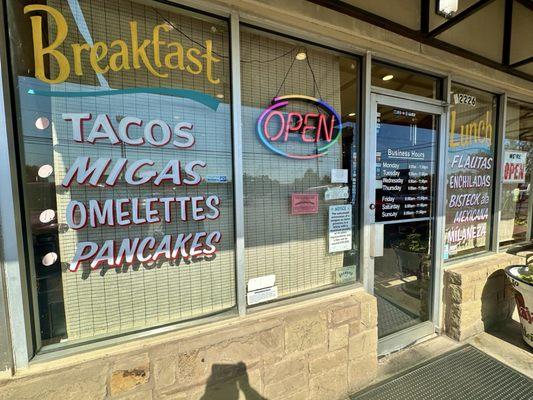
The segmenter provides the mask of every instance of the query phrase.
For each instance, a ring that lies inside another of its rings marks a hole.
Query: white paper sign
[[[338,187],[328,188],[325,193],[325,200],[345,199],[349,198],[349,189],[346,185],[342,187]]]
[[[351,250],[352,246],[352,207],[349,203],[348,205],[335,205],[329,207],[329,253]]]
[[[248,305],[252,305],[272,300],[278,298],[278,290],[277,286],[267,288],[258,290],[247,293],[247,301]]]
[[[249,279],[247,287],[248,292],[249,292],[265,288],[274,286],[276,278],[275,275],[267,275]]]
[[[331,172],[331,183],[348,183],[348,169],[332,169]]]
[[[521,151],[509,150],[511,151],[505,151],[504,164],[503,179],[504,183],[525,183],[526,174],[526,170],[527,152]]]

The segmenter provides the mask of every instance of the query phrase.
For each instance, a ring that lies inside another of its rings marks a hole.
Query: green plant
[[[418,253],[427,253],[428,249],[428,241],[422,239],[422,235],[418,233],[411,233],[413,234],[408,234],[405,238],[399,241],[396,246],[398,248],[409,252]]]
[[[533,262],[533,255],[531,255],[526,257],[525,273],[519,273],[517,274],[520,279],[530,284],[533,284],[533,266],[532,268]]]

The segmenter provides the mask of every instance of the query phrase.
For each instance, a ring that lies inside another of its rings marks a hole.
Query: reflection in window
[[[118,334],[180,321],[227,310],[235,305],[232,165],[229,60],[229,34],[226,22],[164,5],[155,7],[123,0],[79,1],[54,0],[24,8],[28,2],[18,1],[11,5],[9,19],[12,25],[14,80],[18,98],[18,122],[24,162],[23,175],[26,212],[31,234],[41,336],[44,344]],[[52,55],[42,58],[33,49],[34,42],[49,46],[55,37],[59,42]],[[83,171],[88,164],[93,170]]]
[[[380,87],[382,88],[434,99],[440,99],[442,96],[442,82],[440,78],[403,68],[379,62],[372,62],[371,82],[372,86]]]
[[[501,218],[499,226],[499,239],[502,246],[531,240],[531,216],[533,215],[531,191],[533,172],[533,105],[511,100],[507,103],[506,119],[506,128],[504,144],[504,162],[501,205]]]
[[[497,135],[497,96],[465,86],[452,84],[452,104],[450,110],[450,126],[447,161],[447,201],[444,258],[450,258],[470,254],[489,249],[493,193],[495,139]]]
[[[244,153],[244,189],[246,245],[246,281],[248,285],[248,304],[254,304],[253,292],[255,278],[270,277],[271,292],[265,300],[285,297],[333,285],[354,282],[356,278],[357,254],[357,161],[358,147],[357,126],[359,119],[357,98],[359,64],[358,59],[244,28],[241,33],[241,53]],[[282,100],[272,100],[280,95]]]

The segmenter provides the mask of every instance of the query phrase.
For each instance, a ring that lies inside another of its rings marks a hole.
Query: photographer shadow
[[[235,364],[212,364],[211,374],[207,381],[205,391],[200,400],[237,400],[241,399],[250,400],[267,400],[250,385],[246,364],[243,361]]]

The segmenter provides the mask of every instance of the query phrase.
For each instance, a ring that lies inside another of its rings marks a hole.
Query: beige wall
[[[237,318],[134,342],[77,356],[63,357],[59,360],[34,366],[12,379],[0,381],[0,400],[25,399],[49,400],[54,399],[142,399],[209,400],[229,398],[234,399],[255,399],[260,394],[270,400],[322,399],[327,400],[345,399],[350,394],[368,385],[376,377],[377,363],[377,312],[375,298],[359,290],[349,294],[326,295],[320,298],[242,318]]]
[[[494,91],[506,91],[512,96],[518,96],[533,101],[533,83],[503,72],[449,53],[443,50],[428,46],[373,25],[304,0],[296,0],[289,2],[281,0],[216,0],[208,2],[187,0],[180,2],[199,8],[202,4],[214,11],[233,10],[238,13],[244,21],[273,29],[334,47],[363,54],[367,51],[371,51],[373,55],[436,73],[451,74],[453,78],[466,79],[479,87],[487,85]]]

